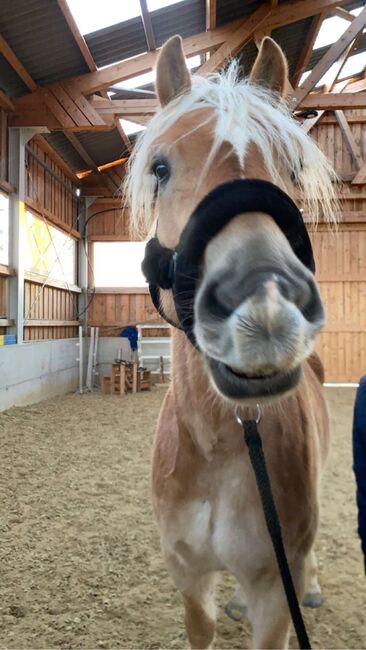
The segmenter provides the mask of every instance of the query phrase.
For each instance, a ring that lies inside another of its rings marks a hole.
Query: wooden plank
[[[362,156],[354,140],[353,135],[343,111],[339,110],[335,110],[335,115],[344,138],[353,160],[358,170],[362,167],[363,161]]]
[[[0,89],[0,108],[2,108],[7,111],[15,111],[15,106],[11,99],[6,95],[4,91]]]
[[[365,161],[352,181],[352,185],[355,185],[362,184],[366,183],[366,163]]]
[[[0,326],[7,327],[9,327],[14,326],[15,322],[13,319],[6,319],[0,318]]]
[[[103,101],[96,100],[95,98],[91,101],[91,105],[97,109],[98,113],[102,116],[109,114],[124,116],[129,115],[139,115],[154,114],[158,107],[158,103],[157,99],[140,99],[112,100],[108,101],[101,98]]]
[[[85,95],[90,95],[102,89],[107,89],[115,83],[149,71],[155,66],[159,50],[148,52],[110,66],[102,70],[75,77],[70,82],[74,88],[80,91]],[[289,2],[281,3],[267,20],[263,22],[262,28],[275,29],[284,25],[293,23],[344,3],[336,0],[297,0]],[[191,56],[204,53],[220,45],[230,38],[232,33],[243,21],[237,20],[215,29],[193,35],[183,40],[184,51],[186,56]]]
[[[301,110],[308,109],[335,110],[366,108],[366,92],[354,93],[347,93],[348,87],[345,86],[345,92],[319,93],[311,93],[303,100],[300,106]]]
[[[71,12],[69,8],[66,0],[56,0],[73,35],[76,42],[83,57],[88,66],[90,71],[95,71],[97,67],[92,56],[85,40],[79,30]]]
[[[26,271],[24,274],[25,280],[34,284],[40,284],[46,287],[60,289],[70,291],[73,293],[82,293],[82,289],[76,285],[67,283],[63,281],[54,280],[49,277],[45,283],[45,276],[32,272]],[[49,292],[50,295],[53,292]]]
[[[0,109],[0,178],[7,182],[8,174],[8,155],[7,138],[8,134],[7,125],[7,116],[5,111]]]
[[[89,286],[88,293],[103,294],[113,295],[114,294],[123,294],[127,295],[131,294],[142,295],[149,295],[149,290],[147,286],[141,287],[95,287]]]
[[[0,264],[0,276],[15,276],[15,271],[7,266],[2,264]]]
[[[81,94],[81,90],[78,86],[73,83],[69,81],[63,81],[62,85],[65,91],[71,98],[82,112],[92,126],[97,126],[97,125],[110,128],[103,120],[99,115],[97,111],[93,108],[88,100]],[[97,72],[91,72],[91,75],[99,73]]]
[[[293,109],[300,105],[302,101],[310,92],[327,71],[341,56],[345,51],[353,42],[355,38],[362,30],[366,24],[366,6],[357,17],[352,22],[348,28],[340,38],[332,45],[321,59],[314,67],[311,73],[300,87],[294,93],[292,103]]]
[[[108,235],[102,234],[91,234],[89,235],[88,236],[88,241],[92,242],[95,241],[130,241],[130,237],[126,234],[127,235],[122,235],[118,234],[116,235],[110,234],[112,235],[106,234]],[[116,191],[115,189],[114,192]]]
[[[66,92],[60,83],[56,84],[52,84],[48,88],[55,98],[61,105],[68,114],[75,124],[79,126],[90,126],[90,121],[86,118],[84,114]]]
[[[80,325],[78,320],[57,320],[35,319],[27,319],[25,322],[26,325],[30,327],[55,327],[76,326]]]
[[[333,16],[337,16],[341,18],[350,22],[352,22],[353,21],[355,16],[345,9],[344,9],[340,7],[335,7],[337,8],[332,9],[331,13]]]
[[[211,55],[209,59],[196,71],[199,75],[205,75],[220,69],[226,62],[229,58],[235,56],[238,52],[252,37],[254,33],[262,24],[271,12],[269,5],[262,5],[234,31],[229,39],[219,47],[217,51]]]
[[[75,188],[80,185],[80,182],[74,171],[70,168],[61,156],[55,151],[44,137],[40,135],[37,135],[33,137],[31,142],[37,143],[45,153],[53,159],[57,164],[67,175],[75,184]]]
[[[97,170],[97,165],[88,153],[74,133],[66,132],[65,131],[65,135],[82,158],[90,169]]]
[[[45,88],[39,91],[40,96],[45,104],[53,114],[60,125],[63,129],[68,128],[72,128],[77,126],[76,122],[69,115],[50,90]]]
[[[29,90],[34,91],[38,88],[36,84],[23,65],[13,51],[3,36],[0,35],[0,51],[28,88]]]
[[[291,83],[293,87],[297,86],[303,73],[306,69],[310,59],[313,49],[313,47],[326,13],[323,12],[313,18],[312,23],[308,32],[298,60],[295,69],[294,73],[291,79]]]
[[[206,0],[206,30],[212,30],[216,28],[216,18],[217,4],[217,0]]]

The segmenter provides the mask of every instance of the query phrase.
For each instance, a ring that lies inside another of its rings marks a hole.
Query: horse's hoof
[[[243,606],[232,603],[228,603],[225,608],[224,610],[227,616],[229,617],[236,622],[240,622],[245,618],[246,614],[246,606]]]
[[[321,594],[320,592],[316,592],[314,593],[307,593],[304,598],[303,601],[303,605],[306,607],[313,608],[317,608],[321,607],[323,603],[323,599]]]

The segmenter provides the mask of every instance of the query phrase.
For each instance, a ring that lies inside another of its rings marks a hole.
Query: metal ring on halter
[[[239,424],[242,426],[244,421],[246,421],[239,417],[239,411],[240,407],[238,405],[235,409],[235,416],[238,423]],[[256,404],[257,410],[257,415],[255,421],[258,425],[261,419],[261,409],[259,404],[258,403]]]

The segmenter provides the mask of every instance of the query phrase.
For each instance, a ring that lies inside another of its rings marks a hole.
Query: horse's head
[[[132,161],[126,188],[134,221],[156,230],[158,241],[166,247],[174,250],[193,211],[201,200],[216,187],[229,181],[248,178],[270,181],[295,199],[300,199],[305,210],[316,219],[320,208],[329,217],[333,195],[330,168],[325,158],[292,118],[284,100],[287,77],[287,62],[281,50],[269,37],[263,40],[249,80],[238,81],[236,67],[232,64],[226,73],[208,78],[191,77],[187,69],[180,37],[172,37],[162,49],[158,62],[156,88],[161,107],[137,145]],[[199,347],[207,360],[207,370],[217,390],[226,397],[238,399],[255,399],[283,394],[295,386],[299,379],[301,365],[312,350],[315,337],[324,322],[324,311],[313,273],[297,257],[293,246],[275,220],[265,212],[253,210],[237,214],[207,243],[201,262],[198,284],[190,309],[194,310],[194,334]],[[179,325],[171,290],[160,290],[161,305],[169,320]]]

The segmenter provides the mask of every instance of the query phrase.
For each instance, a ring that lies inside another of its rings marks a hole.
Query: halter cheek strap
[[[147,243],[142,269],[149,284],[150,292],[154,304],[164,319],[171,323],[164,313],[160,304],[159,289],[172,289],[174,302],[180,325],[193,345],[197,346],[194,334],[194,313],[193,306],[200,270],[200,265],[207,245],[235,216],[248,212],[261,212],[271,216],[288,240],[294,252],[303,264],[314,274],[315,266],[311,243],[299,209],[289,196],[278,187],[267,181],[256,179],[242,179],[220,185],[208,194],[197,206],[186,225],[175,250],[163,247],[156,237]]]

